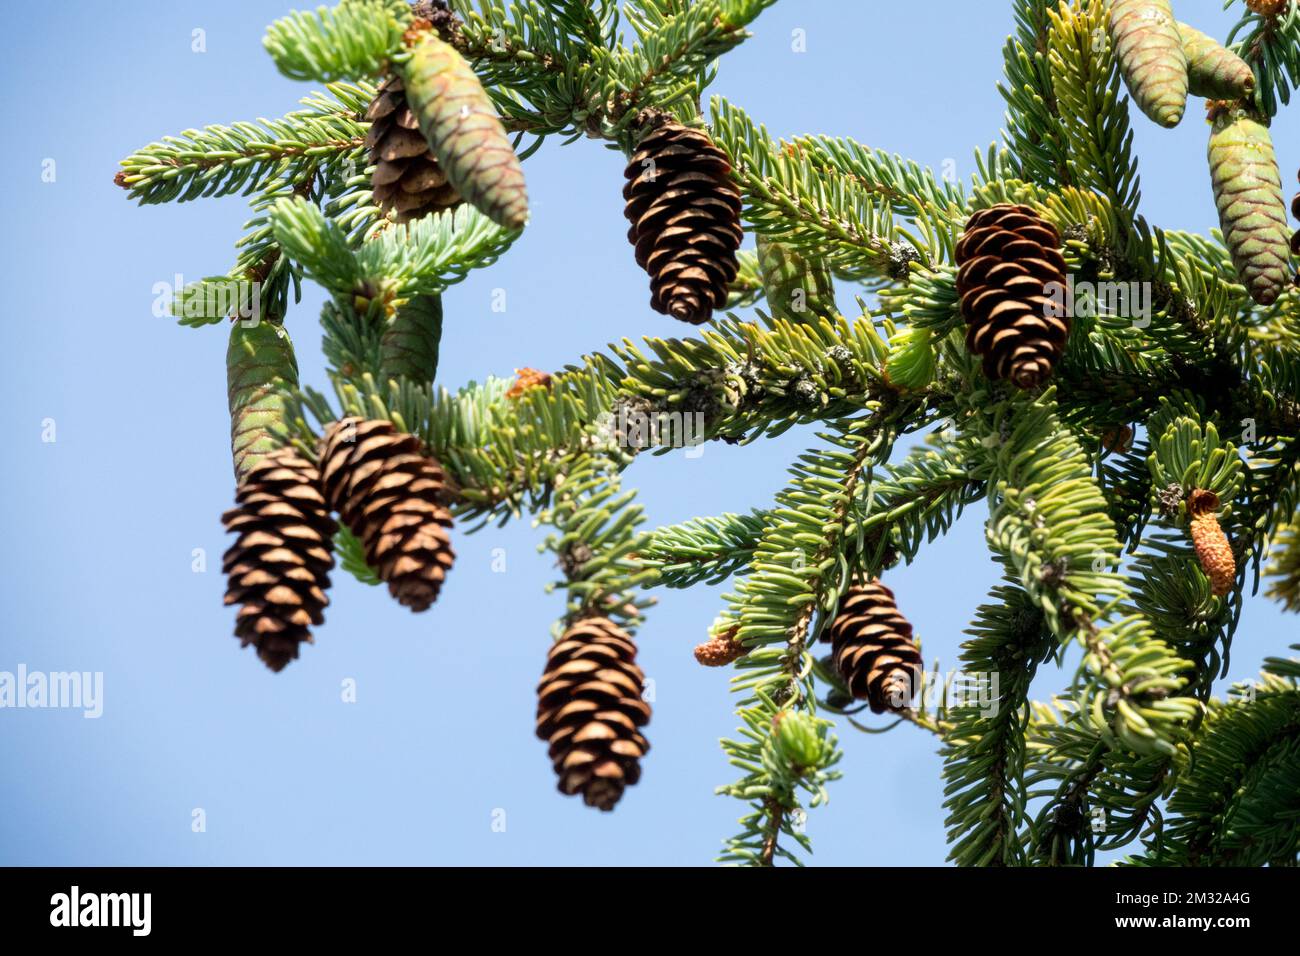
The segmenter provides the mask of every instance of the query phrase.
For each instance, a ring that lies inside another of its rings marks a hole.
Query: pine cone
[[[638,145],[625,171],[625,214],[631,225],[627,236],[635,248],[635,261],[651,275],[651,308],[694,325],[708,321],[713,310],[725,306],[729,286],[738,271],[737,253],[743,234],[740,222],[741,200],[739,191],[729,178],[730,162],[704,132],[669,121],[652,130]]]
[[[967,347],[975,354],[983,356],[983,371],[992,379],[1008,378],[1021,389],[1037,386],[1049,377],[1064,348],[1070,322],[1060,300],[1050,295],[1049,283],[1065,288],[1065,261],[1059,249],[1061,239],[1055,228],[1027,206],[1000,204],[973,214],[955,251],[958,267],[957,289],[967,326]]]
[[[1169,0],[1111,0],[1108,25],[1114,48],[1126,85],[1140,109],[1152,120],[1165,127],[1177,126],[1184,113],[1188,91],[1188,62]]]
[[[225,605],[240,604],[235,631],[244,646],[255,644],[259,658],[277,673],[298,656],[300,643],[313,641],[308,626],[322,624],[330,582],[327,571],[333,566],[332,537],[336,529],[319,489],[318,469],[290,448],[280,448],[261,457],[249,468],[236,493],[237,506],[221,516],[226,530],[239,536],[223,557],[223,571],[228,577]]]
[[[838,613],[822,639],[832,643],[832,658],[839,673],[855,699],[867,700],[873,713],[900,712],[906,710],[920,685],[922,659],[918,648],[912,638],[912,626],[899,612],[892,591],[876,578],[867,583],[851,587],[841,601]]]
[[[456,49],[428,30],[419,35],[410,57],[401,67],[406,98],[427,144],[458,193],[492,221],[507,229],[520,229],[526,224],[529,214],[527,192],[521,164],[488,93],[484,89],[474,71]]]
[[[1180,22],[1177,27],[1188,63],[1189,92],[1193,95],[1209,99],[1251,99],[1256,81],[1250,66],[1239,56],[1225,48],[1214,39],[1191,26]]]
[[[641,697],[644,675],[635,662],[636,647],[630,635],[607,618],[595,617],[578,621],[551,647],[544,673],[538,687],[537,737],[549,742],[549,755],[558,778],[558,790],[567,795],[582,793],[585,804],[609,811],[619,801],[626,786],[635,784],[640,776],[639,760],[650,748],[638,728],[650,722],[651,708]]]
[[[1213,123],[1208,150],[1213,190],[1224,239],[1240,278],[1254,300],[1261,305],[1273,304],[1289,279],[1289,232],[1280,176],[1268,127],[1250,111],[1230,102],[1209,103],[1209,115]]]
[[[1236,577],[1236,567],[1235,558],[1229,540],[1222,530],[1217,517],[1219,499],[1213,492],[1197,489],[1188,496],[1188,510],[1190,518],[1190,532],[1196,554],[1204,572],[1211,583],[1213,595],[1222,597],[1232,590]]]
[[[391,75],[384,80],[365,114],[371,125],[365,140],[375,167],[372,179],[374,200],[385,213],[391,213],[396,222],[406,222],[459,206],[463,199],[449,182],[419,128],[418,121],[407,100],[401,76]]]
[[[390,422],[351,417],[330,424],[322,438],[321,475],[326,501],[364,546],[366,562],[387,585],[394,598],[417,613],[428,609],[435,601],[445,577],[455,560],[448,533],[453,521],[442,499],[446,479],[437,461],[423,453],[421,442],[413,435],[398,432]]]

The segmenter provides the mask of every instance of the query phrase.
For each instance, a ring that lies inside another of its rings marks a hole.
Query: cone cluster
[[[1061,298],[1051,292],[1065,288],[1065,266],[1057,230],[1026,205],[999,204],[973,214],[955,251],[958,268],[957,289],[967,327],[966,345],[973,353],[982,356],[984,373],[993,379],[1008,379],[1021,388],[1033,388],[1049,378],[1063,351],[1070,326]]]
[[[892,591],[876,578],[866,583],[852,587],[843,597],[836,617],[822,638],[832,643],[832,660],[853,698],[867,701],[873,713],[900,712],[907,709],[919,685],[923,660],[912,636],[912,627],[899,611]]]
[[[1220,500],[1213,492],[1197,489],[1190,494],[1187,501],[1190,520],[1190,532],[1195,552],[1203,570],[1210,582],[1213,594],[1222,597],[1232,590],[1236,577],[1236,562],[1229,540],[1220,525],[1217,515]]]
[[[728,176],[732,168],[725,154],[703,132],[669,121],[653,129],[638,145],[625,171],[625,215],[631,224],[628,235],[638,263],[651,278],[651,308],[691,324],[702,324],[727,302],[728,287],[738,272],[737,251],[742,240],[740,192]]]
[[[1256,83],[1252,70],[1242,58],[1191,25],[1174,19],[1170,0],[1110,0],[1108,25],[1115,55],[1127,87],[1137,105],[1151,119],[1164,127],[1176,127],[1184,115],[1188,94],[1215,99],[1250,100]],[[1247,0],[1256,11],[1272,17],[1285,7],[1287,0]]]
[[[366,560],[400,603],[419,613],[433,604],[455,557],[450,542],[451,514],[443,502],[445,479],[439,463],[424,452],[419,438],[398,431],[389,421],[347,417],[327,427],[321,443],[321,479],[326,501],[363,545]]]
[[[228,577],[225,605],[240,604],[234,632],[244,646],[255,645],[260,660],[277,673],[298,656],[301,643],[311,641],[310,626],[322,624],[329,583],[328,571],[333,567],[332,539],[336,526],[327,509],[316,467],[288,447],[268,453],[250,467],[237,488],[236,506],[221,517],[226,530],[239,536],[223,557],[223,571]]]
[[[573,623],[550,651],[538,689],[537,736],[550,744],[548,752],[558,779],[558,790],[567,795],[581,794],[586,804],[608,812],[617,804],[627,786],[635,784],[640,776],[639,760],[650,748],[639,728],[650,722],[650,706],[642,700],[643,672],[635,663],[636,647],[630,635],[606,617],[591,617]]]
[[[372,180],[374,201],[397,222],[405,222],[457,207],[463,200],[450,183],[420,130],[418,120],[408,103],[402,78],[394,73],[384,80],[366,111],[366,119],[371,123],[365,142],[375,165]]]

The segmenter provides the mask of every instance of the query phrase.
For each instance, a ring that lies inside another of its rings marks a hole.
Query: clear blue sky
[[[743,807],[712,792],[733,775],[715,741],[735,726],[726,673],[699,668],[690,653],[721,606],[721,588],[665,593],[641,634],[641,662],[658,687],[643,780],[606,816],[557,794],[543,743],[534,738],[534,692],[560,598],[542,590],[557,572],[535,550],[541,534],[528,520],[455,540],[459,561],[437,606],[418,617],[339,572],[317,644],[279,676],[270,673],[231,636],[233,611],[222,607],[220,514],[232,500],[221,326],[189,330],[151,315],[154,283],[225,272],[246,211],[240,197],[138,209],[111,183],[117,161],[139,145],[192,126],[282,114],[311,88],[281,78],[259,45],[265,24],[287,11],[287,0],[70,2],[11,5],[0,46],[9,145],[0,155],[6,212],[7,334],[0,402],[6,448],[0,670],[103,671],[104,714],[96,721],[71,711],[0,710],[0,864],[709,864]],[[716,87],[779,135],[834,132],[969,176],[973,149],[996,138],[1004,109],[995,88],[1011,17],[1006,3],[787,0],[758,18],[753,39],[724,59]],[[620,337],[690,331],[649,310],[647,282],[623,237],[620,156],[587,141],[549,145],[526,164],[534,222],[506,258],[447,294],[441,380],[449,386],[521,366],[554,368]],[[842,726],[845,777],[807,821],[820,864],[940,864],[946,855],[935,741],[913,727],[868,737]],[[697,460],[676,455],[636,462],[629,474],[655,523],[767,504],[785,479],[785,466],[812,436],[804,433],[741,449],[710,445]],[[889,579],[931,657],[952,665],[971,612],[998,577],[983,545],[984,505],[973,507],[948,538]],[[1215,223],[1204,157],[1206,130],[1195,108],[1177,131],[1162,131],[1134,113],[1146,215],[1165,227],[1206,230]],[[1233,652],[1233,677],[1252,676],[1262,658],[1294,640],[1294,626],[1259,599],[1248,609]],[[287,319],[306,381],[323,384],[315,289]],[[1222,38],[1230,21],[1217,0],[1182,1],[1179,14]],[[1285,171],[1300,159],[1294,124],[1274,131]],[[192,573],[192,549],[207,549],[208,572]],[[1048,673],[1041,695],[1068,684],[1068,674]],[[340,702],[341,681],[356,680],[358,702]],[[506,313],[490,310],[495,287],[508,292]],[[191,52],[193,29],[206,30],[206,53]],[[806,30],[807,53],[791,52],[794,29]],[[207,832],[191,832],[193,809],[206,811]],[[42,443],[42,420],[55,420],[57,442]],[[494,548],[505,548],[506,573],[491,570]],[[45,160],[56,161],[56,182],[41,182]],[[493,811],[505,810],[505,832],[493,832]]]

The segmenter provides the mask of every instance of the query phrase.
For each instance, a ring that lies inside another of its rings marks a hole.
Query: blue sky
[[[733,776],[716,742],[735,727],[726,673],[699,668],[690,653],[722,605],[722,588],[663,593],[640,636],[641,663],[658,688],[643,779],[609,815],[557,794],[543,743],[534,738],[534,690],[561,597],[543,592],[557,572],[535,549],[543,534],[526,519],[455,540],[459,561],[437,606],[417,616],[339,572],[317,644],[275,676],[231,638],[233,611],[222,607],[220,514],[232,500],[221,326],[187,330],[152,314],[155,283],[225,272],[246,211],[240,197],[138,209],[111,182],[119,158],[167,132],[290,111],[310,87],[281,78],[259,44],[265,25],[288,10],[282,0],[77,2],[12,7],[0,46],[10,144],[0,155],[7,215],[8,339],[0,385],[0,417],[6,438],[0,670],[103,671],[103,717],[87,721],[77,711],[0,709],[0,864],[709,864],[743,806],[712,791]],[[841,133],[966,177],[1002,125],[1001,47],[1012,26],[1008,3],[786,0],[757,20],[754,38],[724,59],[716,88],[778,134]],[[552,369],[625,336],[690,334],[649,309],[647,282],[626,245],[620,156],[586,141],[547,145],[526,164],[534,220],[509,255],[448,293],[440,380],[451,387],[523,365]],[[807,821],[819,864],[940,864],[946,856],[936,742],[914,727],[868,737],[842,725],[845,777]],[[805,430],[764,444],[637,461],[628,472],[655,524],[767,504],[784,482],[786,465],[813,437]],[[951,666],[972,611],[999,577],[984,548],[980,504],[913,566],[888,577],[928,653]],[[1204,158],[1206,129],[1195,107],[1179,129],[1165,132],[1134,113],[1146,215],[1164,227],[1208,230],[1215,222]],[[1249,605],[1233,651],[1233,677],[1245,678],[1294,639],[1295,628],[1261,598]],[[305,381],[323,384],[316,289],[287,318]],[[1183,1],[1179,15],[1222,38],[1231,20],[1216,0]],[[1274,130],[1284,171],[1300,160],[1294,125]],[[1052,672],[1035,686],[1044,695],[1070,680]],[[207,573],[191,570],[194,548],[207,551]],[[507,290],[506,312],[490,308],[495,288]],[[357,702],[342,702],[341,684],[356,681]],[[806,53],[792,51],[792,31],[805,31]],[[192,832],[193,810],[203,809],[207,831]],[[192,51],[193,30],[203,30],[207,52]],[[505,572],[493,571],[494,549],[504,549]],[[50,418],[57,441],[41,441]]]

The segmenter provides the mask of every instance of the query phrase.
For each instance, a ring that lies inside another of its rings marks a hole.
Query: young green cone
[[[821,264],[803,256],[789,246],[760,235],[757,240],[758,261],[768,307],[772,316],[795,322],[813,322],[819,317],[832,317],[838,315],[830,272]]]
[[[428,31],[417,43],[401,71],[406,98],[418,121],[419,127],[451,185],[463,197],[494,222],[508,229],[522,228],[528,220],[528,202],[522,168],[489,97],[470,66],[453,47]]]
[[[1214,195],[1224,238],[1240,278],[1254,300],[1264,306],[1273,303],[1288,282],[1289,234],[1280,176],[1268,127],[1252,112],[1232,103],[1214,103],[1211,109],[1212,130],[1209,142],[1208,155]]]
[[[284,420],[286,392],[298,385],[298,371],[290,338],[281,325],[264,319],[251,325],[237,319],[232,325],[227,355],[228,400],[231,423],[232,454],[237,479],[242,479],[263,456],[279,447],[282,443],[272,430]]]
[[[1212,38],[1187,24],[1179,22],[1177,28],[1182,40],[1188,66],[1188,90],[1193,95],[1210,99],[1250,99],[1255,88],[1255,77],[1249,65],[1241,58],[1225,48]]]
[[[1184,112],[1188,90],[1188,62],[1169,0],[1111,0],[1109,26],[1117,58],[1128,89],[1142,112],[1160,125],[1171,128],[1178,125]]]

